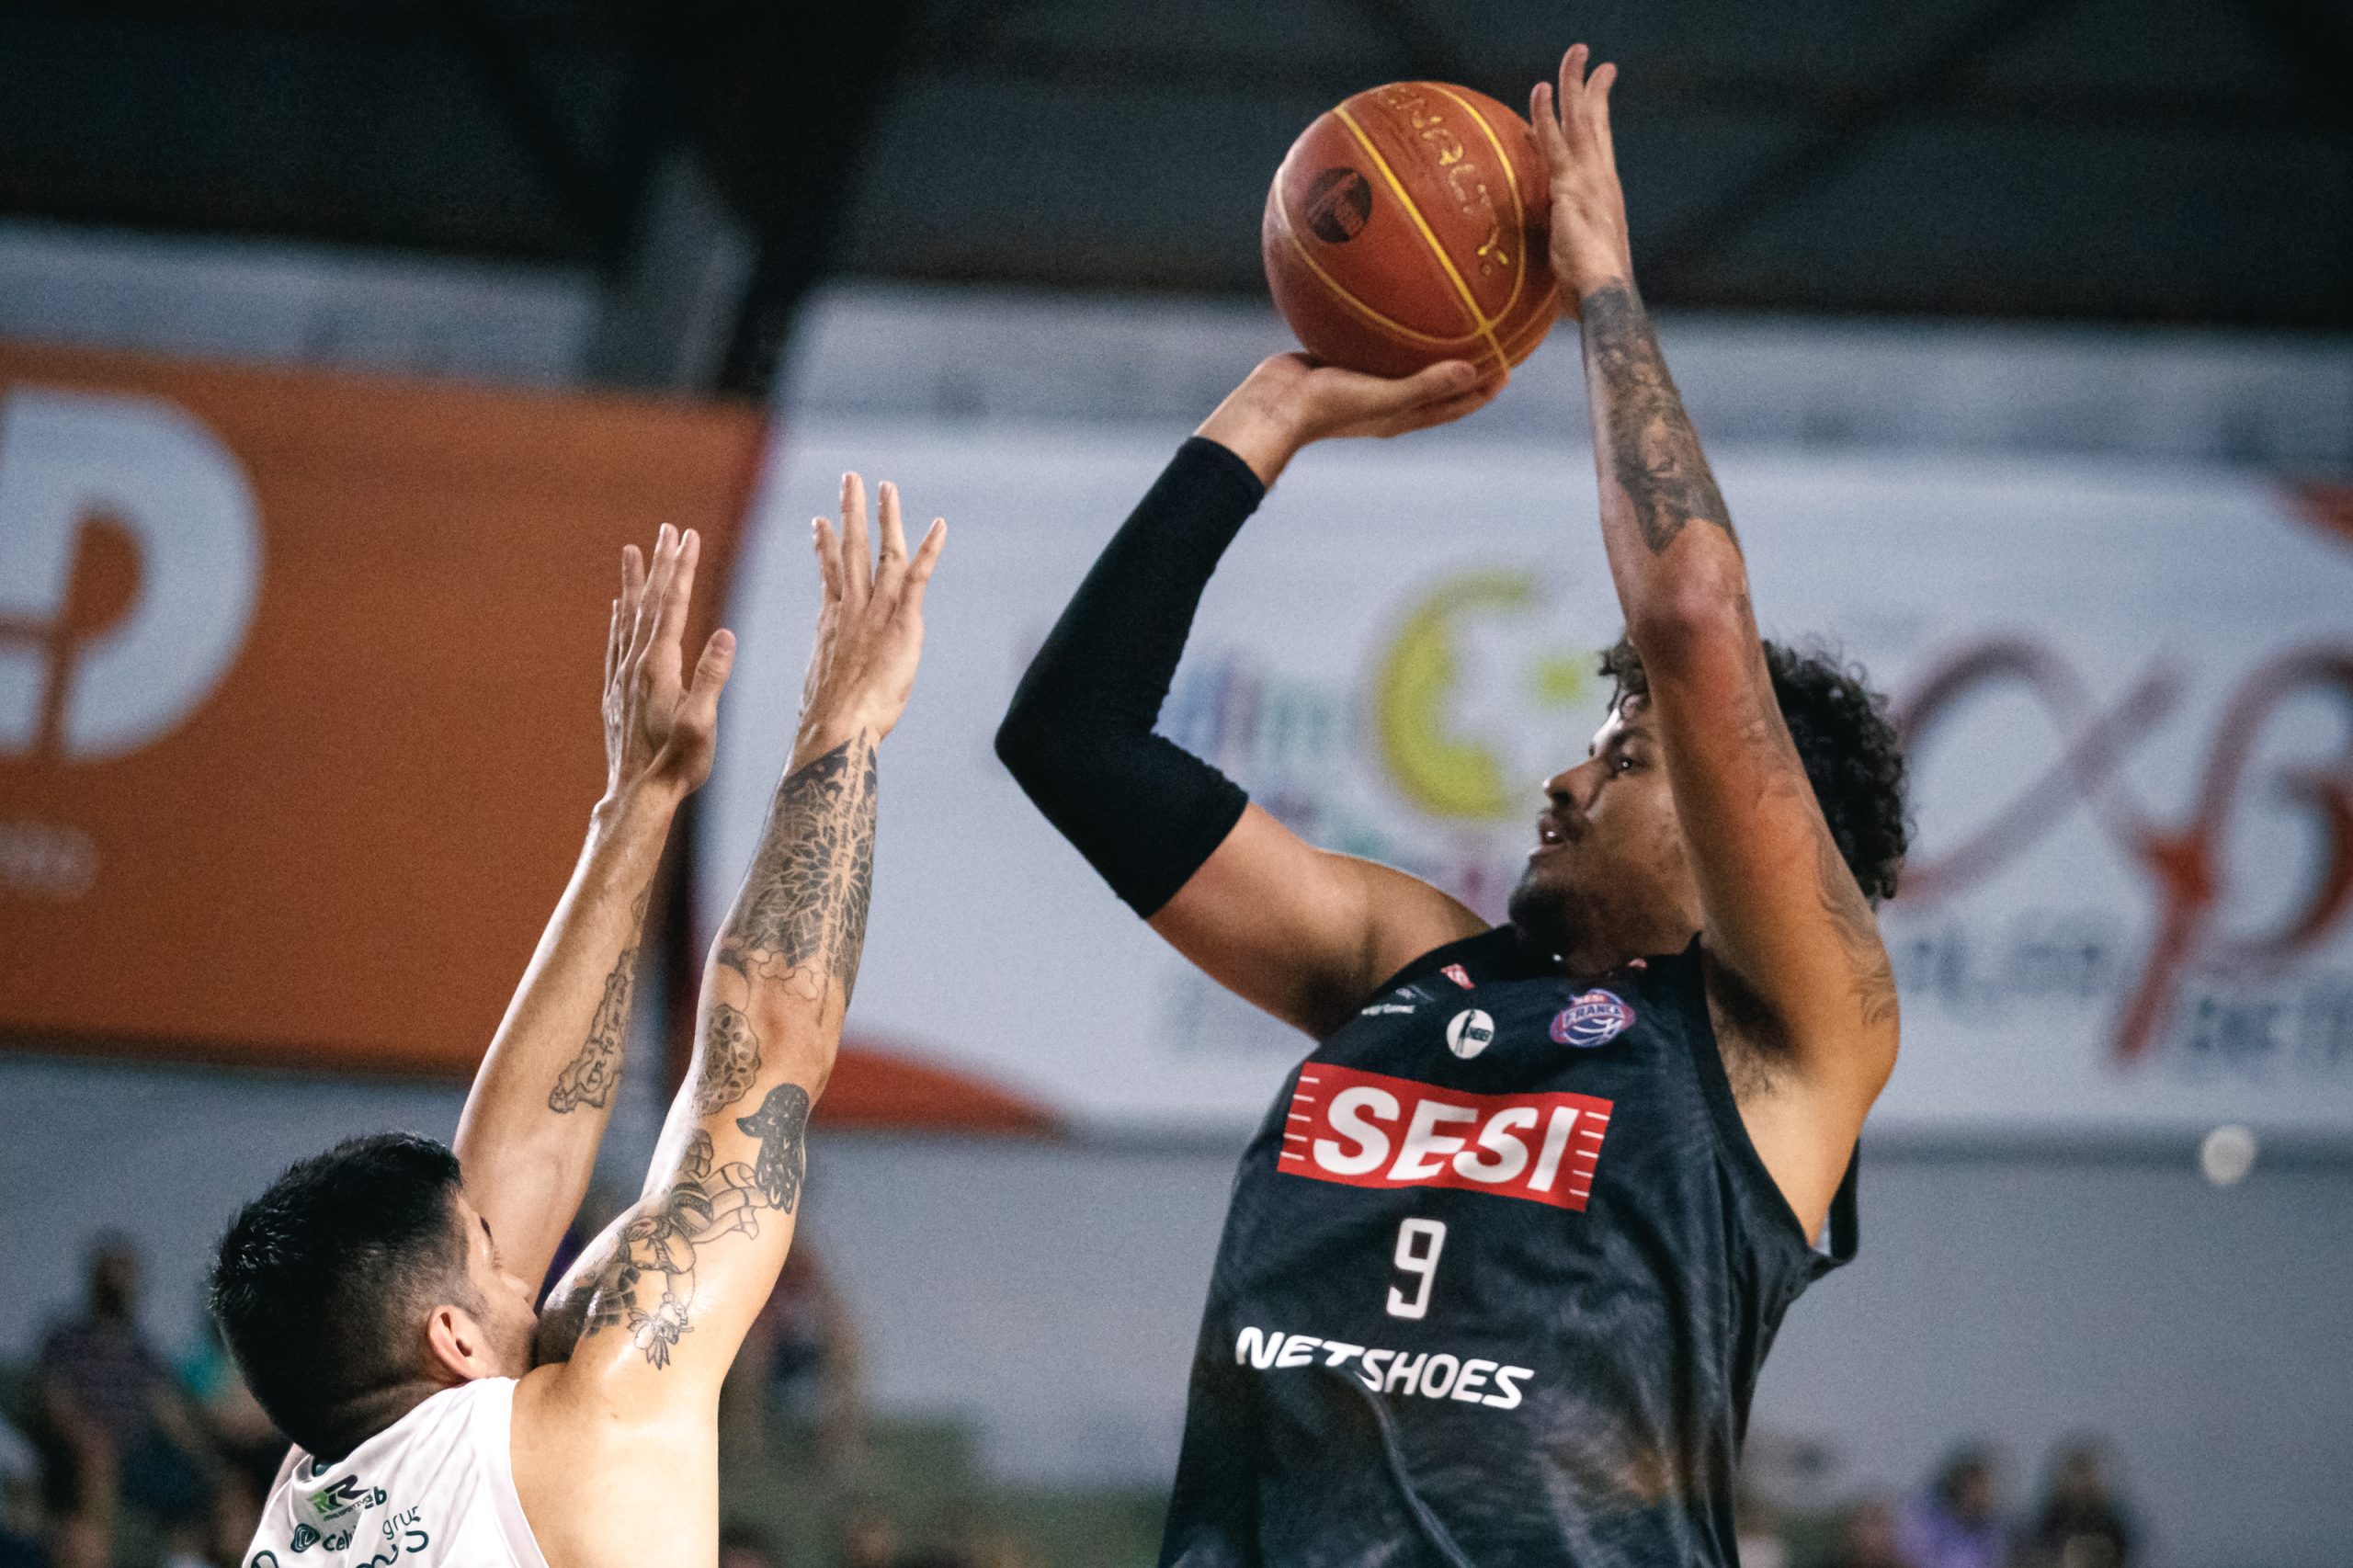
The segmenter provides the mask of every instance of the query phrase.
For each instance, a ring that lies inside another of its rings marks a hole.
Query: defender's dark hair
[[[1905,761],[1883,697],[1869,688],[1860,673],[1826,655],[1765,641],[1763,646],[1776,699],[1841,857],[1873,905],[1893,895],[1908,841]],[[1647,695],[1649,684],[1640,656],[1629,639],[1622,639],[1601,655],[1601,673],[1617,680],[1620,697]]]
[[[464,1270],[465,1246],[453,1208],[461,1176],[454,1152],[437,1141],[404,1132],[354,1138],[292,1166],[240,1212],[221,1240],[210,1284],[210,1308],[256,1399],[287,1437],[316,1456],[336,1459],[372,1434],[370,1420],[380,1415],[368,1398],[414,1381],[423,1315],[442,1301],[479,1308]]]

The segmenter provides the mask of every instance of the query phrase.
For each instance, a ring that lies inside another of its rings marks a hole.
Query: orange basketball
[[[1306,350],[1320,360],[1385,376],[1404,375],[1444,358],[1463,358],[1495,373],[1522,361],[1546,335],[1559,313],[1546,244],[1547,206],[1529,124],[1501,103],[1468,88],[1427,82],[1392,84],[1355,95],[1312,123],[1289,151],[1270,187],[1262,228],[1263,261],[1275,302]]]

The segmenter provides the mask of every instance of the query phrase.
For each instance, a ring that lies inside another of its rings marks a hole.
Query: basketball
[[[1310,356],[1350,369],[1394,378],[1449,358],[1466,359],[1491,374],[1518,364],[1543,340],[1559,313],[1546,245],[1547,202],[1529,126],[1492,97],[1461,86],[1409,81],[1360,92],[1318,118],[1294,142],[1273,177],[1261,228],[1263,260],[1274,302]]]

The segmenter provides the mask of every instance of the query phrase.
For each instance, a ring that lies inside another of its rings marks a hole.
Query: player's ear
[[[494,1374],[497,1370],[491,1355],[489,1339],[483,1326],[464,1308],[444,1302],[433,1308],[425,1324],[426,1374],[432,1381],[447,1384],[461,1383]]]

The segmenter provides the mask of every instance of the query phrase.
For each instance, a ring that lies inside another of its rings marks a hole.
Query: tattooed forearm
[[[608,1106],[622,1066],[636,961],[649,895],[642,892],[633,904],[630,940],[606,978],[603,994],[579,1053],[561,1071],[549,1095],[549,1109],[565,1115],[584,1105],[601,1109]]]
[[[1689,521],[1699,520],[1732,534],[1728,513],[1665,362],[1645,309],[1630,286],[1620,284],[1597,290],[1582,301],[1583,338],[1589,374],[1607,389],[1606,439],[1600,443],[1608,473],[1629,496],[1641,537],[1652,554],[1664,553]]]
[[[700,1250],[733,1233],[758,1237],[762,1212],[794,1212],[805,1173],[809,1095],[798,1085],[783,1085],[771,1089],[756,1113],[735,1119],[735,1127],[757,1143],[753,1162],[717,1163],[711,1133],[697,1130],[668,1186],[625,1222],[615,1239],[612,1254],[596,1270],[585,1305],[582,1338],[617,1328],[626,1331],[652,1366],[665,1368],[677,1343],[693,1326]]]
[[[1862,1023],[1872,1029],[1895,1020],[1898,1014],[1898,995],[1891,962],[1869,904],[1826,825],[1817,829],[1819,897],[1852,974],[1852,993]]]
[[[779,980],[808,1000],[821,1000],[828,983],[838,983],[846,999],[853,992],[864,939],[871,880],[877,781],[874,744],[862,735],[808,763],[784,778],[772,805],[767,832],[716,952],[717,960],[750,980]]]
[[[698,1064],[693,1109],[698,1119],[707,1119],[739,1099],[751,1089],[761,1064],[758,1038],[743,1012],[724,1003],[715,1005],[705,1031],[703,1054]]]

